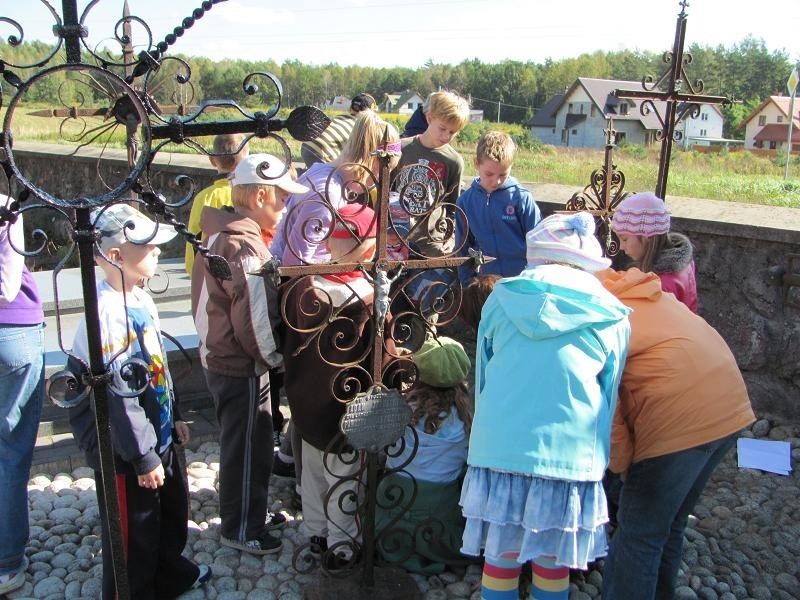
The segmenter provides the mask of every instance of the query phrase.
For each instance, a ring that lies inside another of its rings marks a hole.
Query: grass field
[[[673,150],[668,181],[668,194],[682,196],[800,208],[800,157],[793,157],[788,181],[783,179],[783,159],[757,156],[745,151],[708,154],[690,151]],[[521,181],[536,183],[555,183],[578,186],[589,185],[591,172],[602,167],[604,159],[602,150],[577,149],[548,146],[529,139],[526,130],[517,125],[482,123],[469,125],[458,136],[455,147],[464,156],[467,176],[474,176],[473,160],[475,143],[481,132],[494,127],[502,128],[524,142],[520,147],[512,173]],[[32,116],[28,113],[40,107],[17,107],[12,119],[13,139],[72,144],[84,143],[99,133],[91,145],[124,148],[125,132],[122,126],[113,127],[113,121],[91,116],[83,120]],[[625,190],[632,191],[654,189],[658,170],[658,147],[623,146],[615,150],[614,163],[625,176]],[[275,142],[256,140],[251,144],[251,151],[276,152]],[[187,146],[169,145],[162,151],[196,152]],[[294,158],[299,160],[299,142],[287,139]],[[406,120],[399,115],[386,115],[387,119],[400,125]],[[224,113],[217,112],[207,116],[216,120],[230,118]],[[209,138],[197,140],[206,147],[211,143]],[[5,127],[5,107],[0,112]]]

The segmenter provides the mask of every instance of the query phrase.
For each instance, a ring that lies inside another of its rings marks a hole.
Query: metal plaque
[[[393,443],[402,436],[405,427],[412,415],[412,411],[398,390],[374,386],[365,393],[359,394],[347,404],[345,413],[340,420],[340,428],[349,442],[355,449],[376,452],[383,447]]]

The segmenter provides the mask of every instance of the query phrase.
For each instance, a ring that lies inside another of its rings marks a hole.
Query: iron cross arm
[[[630,90],[618,89],[613,92],[614,97],[623,98],[648,99],[693,103],[720,104],[726,105],[732,103],[729,98],[722,96],[703,95],[691,94],[683,94],[679,92],[673,92],[675,93],[640,90]]]

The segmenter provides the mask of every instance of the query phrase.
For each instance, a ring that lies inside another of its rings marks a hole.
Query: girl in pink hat
[[[686,236],[670,231],[670,214],[663,200],[651,192],[643,192],[630,196],[621,202],[613,215],[612,228],[619,238],[621,250],[633,261],[632,265],[644,272],[654,272],[659,276],[663,291],[672,293],[693,312],[698,313],[697,292],[692,244]]]

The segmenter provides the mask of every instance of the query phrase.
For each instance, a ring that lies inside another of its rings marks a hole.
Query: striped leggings
[[[482,600],[516,600],[518,596],[519,577],[522,565],[516,561],[517,553],[509,553],[498,559],[486,559],[483,570],[482,581]],[[569,596],[569,568],[555,565],[553,558],[540,556],[531,561],[533,578],[530,594],[531,600],[567,600]]]

